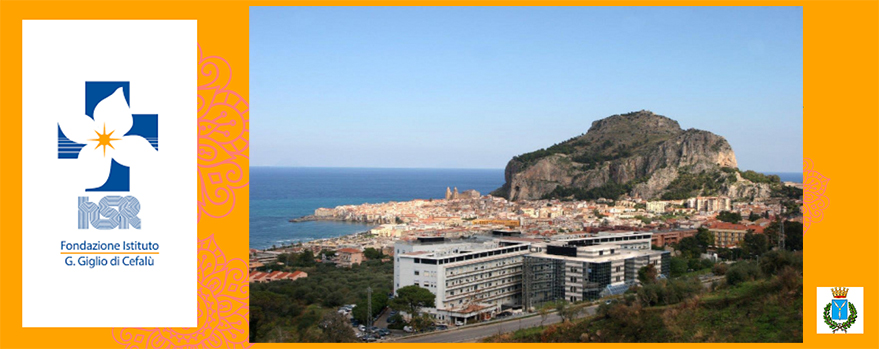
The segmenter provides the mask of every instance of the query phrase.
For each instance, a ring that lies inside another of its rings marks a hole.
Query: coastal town
[[[448,188],[443,198],[319,208],[312,215],[290,219],[290,224],[314,220],[356,222],[373,227],[361,233],[268,248],[264,250],[251,249],[249,282],[262,285],[306,279],[312,274],[325,279],[331,270],[380,270],[394,275],[389,288],[380,290],[393,300],[417,290],[429,295],[430,303],[416,310],[393,309],[379,301],[343,305],[338,312],[360,341],[407,340],[408,336],[393,337],[388,329],[406,322],[406,332],[453,328],[523,314],[534,314],[547,307],[565,303],[584,307],[600,299],[612,299],[651,283],[641,275],[653,271],[658,278],[676,278],[691,272],[702,276],[699,282],[707,287],[719,281],[732,261],[757,257],[771,249],[798,251],[803,246],[784,246],[784,230],[778,231],[779,221],[802,223],[801,199],[779,196],[748,200],[722,196],[696,197],[679,200],[646,200],[625,195],[614,200],[509,200],[468,190],[459,193],[458,188]],[[370,316],[355,316],[356,307],[368,304]],[[786,182],[782,185],[797,193],[802,184]],[[754,248],[754,236],[762,237],[763,247]],[[308,273],[298,267],[311,268]]]
[[[650,201],[624,196],[617,200],[573,201],[549,200],[511,201],[470,190],[461,193],[455,188],[446,190],[445,199],[417,199],[412,201],[340,206],[333,208],[318,208],[312,216],[292,218],[292,223],[310,220],[357,222],[376,225],[363,233],[317,240],[262,250],[251,250],[251,269],[261,266],[263,262],[283,253],[298,253],[309,249],[315,254],[325,251],[346,250],[339,255],[350,261],[349,253],[374,248],[392,257],[395,240],[410,240],[425,236],[457,238],[486,233],[497,230],[514,230],[528,238],[549,239],[556,235],[610,231],[639,231],[652,233],[652,246],[663,247],[676,243],[686,237],[694,236],[699,228],[708,229],[714,236],[716,248],[732,248],[737,246],[748,232],[762,234],[767,226],[777,218],[784,206],[782,200],[775,198],[754,201],[734,200],[727,197],[696,197],[683,200]],[[736,223],[717,218],[723,212],[741,217]],[[801,183],[787,182],[783,185],[801,189]],[[803,220],[795,217],[791,220]]]

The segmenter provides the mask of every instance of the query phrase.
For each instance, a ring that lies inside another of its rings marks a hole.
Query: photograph
[[[804,132],[803,7],[250,7],[249,14],[249,321],[250,343],[668,343],[803,343]]]

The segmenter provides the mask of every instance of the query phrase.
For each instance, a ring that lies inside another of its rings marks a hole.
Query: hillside
[[[551,325],[519,330],[486,338],[483,342],[496,343],[561,343],[584,342],[623,343],[721,343],[725,342],[746,343],[754,342],[803,343],[803,293],[802,252],[767,252],[757,261],[740,261],[730,267],[723,281],[711,286],[713,290],[695,291],[703,288],[699,279],[683,277],[635,287],[609,305],[601,303],[595,315]]]
[[[697,195],[724,195],[736,198],[764,198],[770,196],[772,185],[781,184],[777,177],[738,172],[735,154],[726,139],[707,131],[692,129],[683,130],[674,119],[643,110],[626,114],[611,116],[594,122],[586,133],[547,148],[513,157],[505,168],[505,184],[491,194],[513,200],[532,200],[548,198],[613,199],[626,194],[647,199],[680,199]]]

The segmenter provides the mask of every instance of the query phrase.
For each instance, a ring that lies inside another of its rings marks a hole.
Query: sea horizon
[[[250,247],[260,249],[282,244],[288,244],[341,236],[367,231],[375,225],[346,222],[326,221],[316,221],[289,223],[290,219],[313,214],[316,208],[394,201],[408,201],[416,199],[439,199],[444,197],[446,188],[457,188],[461,191],[473,189],[485,195],[503,185],[503,169],[413,169],[303,167],[251,166],[250,227]]]
[[[308,166],[286,165],[251,165],[250,168],[293,168],[316,169],[355,169],[368,170],[372,169],[379,170],[484,170],[488,171],[497,170],[506,170],[503,168],[482,168],[450,167],[384,167],[336,166]],[[802,171],[766,171],[752,170],[756,172],[768,175],[778,175],[783,182],[793,182],[802,183]],[[792,180],[798,176],[800,181]],[[790,178],[785,180],[785,177]],[[742,170],[747,171],[748,169]]]

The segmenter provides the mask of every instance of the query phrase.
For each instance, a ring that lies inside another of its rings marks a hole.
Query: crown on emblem
[[[834,298],[846,298],[848,292],[848,288],[835,287],[837,288],[832,288],[831,291],[833,295]]]

